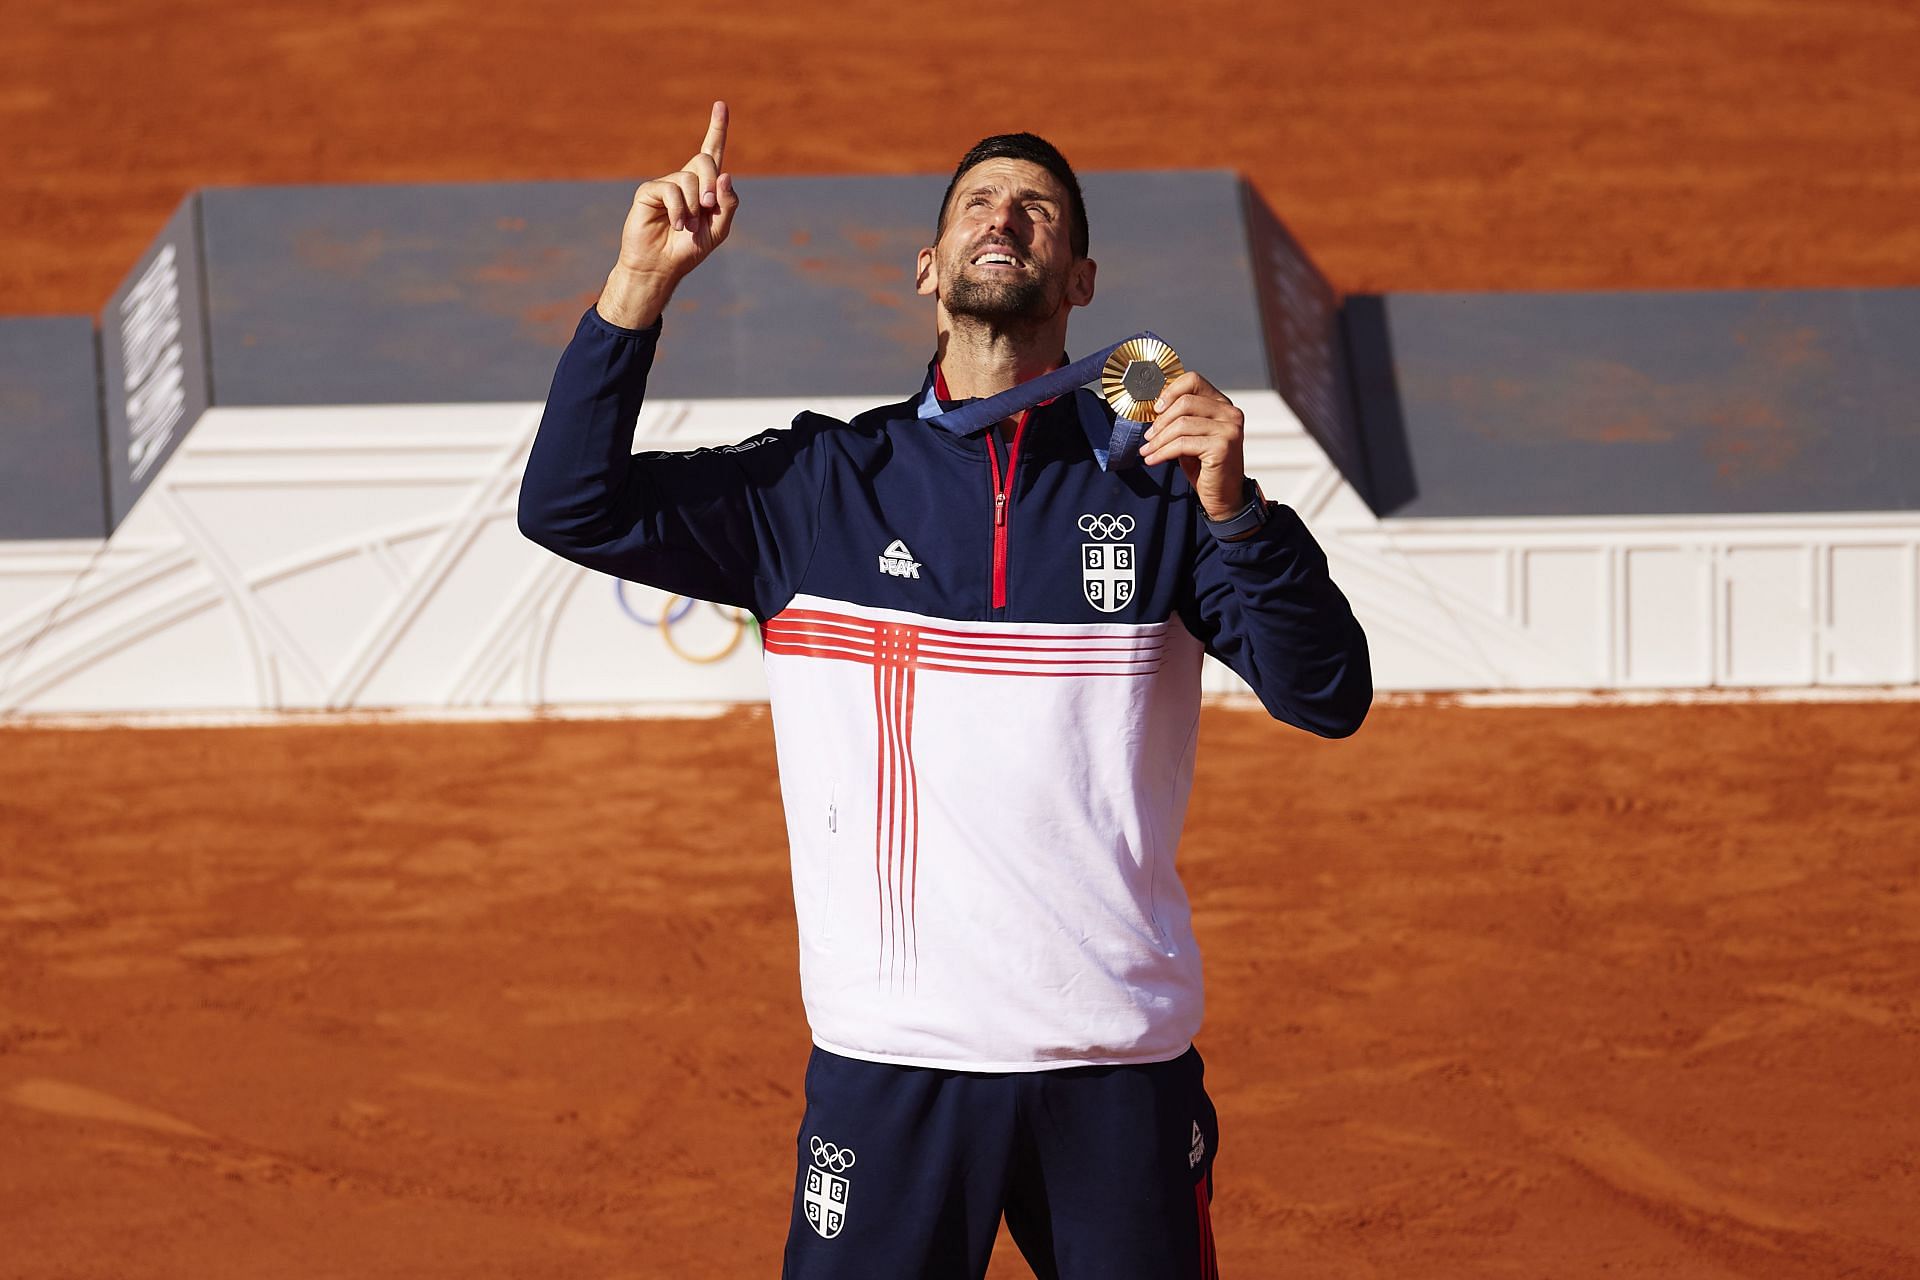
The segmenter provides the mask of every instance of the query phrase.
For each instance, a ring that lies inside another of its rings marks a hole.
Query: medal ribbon
[[[915,416],[958,435],[970,434],[1030,408],[1098,380],[1110,355],[1119,347],[1136,338],[1160,339],[1149,331],[1142,331],[1070,364],[1041,375],[992,396],[966,401],[951,410],[943,411],[931,381]],[[1138,422],[1117,415],[1108,447],[1093,449],[1102,470],[1117,471],[1136,464],[1147,423]]]

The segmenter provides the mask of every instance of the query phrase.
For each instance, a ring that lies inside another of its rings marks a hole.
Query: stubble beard
[[[1058,308],[1058,299],[1050,297],[1049,280],[1031,274],[1015,280],[980,279],[969,274],[967,264],[960,263],[942,300],[945,310],[956,318],[963,318],[993,329],[1020,328],[1036,325],[1050,318]]]
[[[1025,320],[1034,321],[1044,319],[1050,312],[1044,282],[1031,278],[1009,281],[982,281],[962,275],[954,281],[944,301],[949,313],[990,323]]]

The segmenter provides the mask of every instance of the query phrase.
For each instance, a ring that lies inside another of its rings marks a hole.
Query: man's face
[[[1084,305],[1092,297],[1093,263],[1074,257],[1071,245],[1072,206],[1070,194],[1044,167],[1025,161],[997,157],[983,162],[964,173],[954,187],[938,243],[920,252],[918,292],[938,295],[948,314],[971,316],[987,322],[1044,321],[1070,305]]]

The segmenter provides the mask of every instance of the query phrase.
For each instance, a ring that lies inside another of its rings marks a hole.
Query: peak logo
[[[895,538],[878,557],[878,566],[881,573],[896,577],[916,579],[920,577],[921,562],[914,559],[902,541]]]

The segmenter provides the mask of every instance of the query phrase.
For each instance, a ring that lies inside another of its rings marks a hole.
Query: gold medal
[[[1155,338],[1134,338],[1116,348],[1105,363],[1102,374],[1102,392],[1118,415],[1142,423],[1153,421],[1156,415],[1153,405],[1167,384],[1184,372],[1180,359],[1168,344]]]

